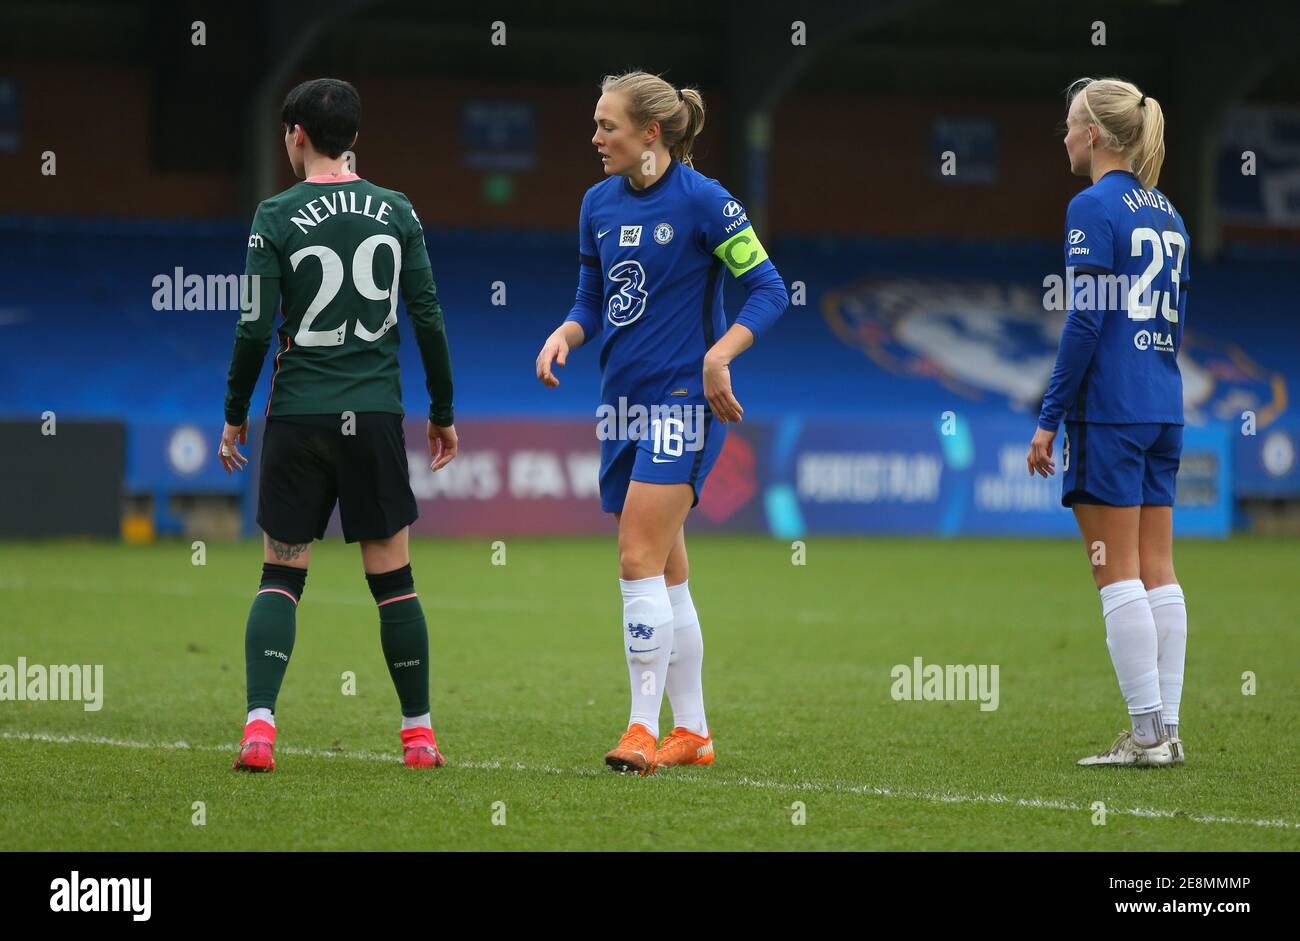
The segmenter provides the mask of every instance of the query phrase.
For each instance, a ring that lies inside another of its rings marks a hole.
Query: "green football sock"
[[[421,716],[430,712],[430,691],[429,647],[427,624],[418,598],[415,593],[410,564],[389,573],[367,574],[367,580],[379,608],[381,644],[385,659],[401,705],[403,717]]]
[[[296,608],[305,584],[306,570],[265,562],[260,588],[251,606],[246,626],[245,645],[248,709],[267,708],[273,711],[295,642],[296,626]]]

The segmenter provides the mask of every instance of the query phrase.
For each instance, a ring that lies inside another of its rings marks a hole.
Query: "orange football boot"
[[[638,723],[633,723],[621,738],[617,747],[605,755],[605,762],[610,769],[620,773],[651,774],[655,768],[656,740],[646,727]]]
[[[714,750],[711,736],[702,737],[683,727],[675,727],[665,738],[655,753],[656,766],[711,765],[714,761]]]
[[[261,719],[247,723],[239,754],[232,765],[232,769],[253,772],[274,772],[275,765],[273,751],[276,727]]]
[[[433,729],[425,726],[401,730],[400,734],[404,750],[403,760],[406,766],[412,768],[440,767],[445,765],[445,759],[438,749]]]

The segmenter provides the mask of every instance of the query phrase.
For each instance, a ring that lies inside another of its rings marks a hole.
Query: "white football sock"
[[[1118,681],[1131,716],[1143,716],[1161,709],[1160,678],[1157,666],[1158,649],[1155,625],[1143,583],[1135,578],[1106,585],[1100,590],[1107,635],[1107,644]]]
[[[261,720],[267,722],[273,727],[275,726],[274,716],[272,710],[263,707],[259,707],[248,712],[246,723],[250,723],[256,720]]]
[[[426,713],[422,715],[414,717],[402,717],[401,730],[404,731],[411,728],[431,728],[431,713]]]
[[[688,589],[688,582],[666,588],[673,610],[673,642],[666,682],[667,693],[672,707],[674,726],[685,728],[703,737],[707,737],[708,729],[704,708],[702,689],[702,672],[703,642],[698,616]]]
[[[1161,711],[1157,710],[1152,712],[1131,716],[1131,721],[1134,737],[1138,744],[1144,747],[1151,747],[1157,744],[1166,733]]]
[[[1176,727],[1179,722],[1179,711],[1184,675],[1184,668],[1187,638],[1187,615],[1182,588],[1176,583],[1157,587],[1146,592],[1156,628],[1158,647],[1158,670],[1165,725]]]
[[[657,739],[659,732],[658,721],[673,642],[673,612],[663,575],[637,580],[619,580],[624,603],[622,640],[629,671],[631,691],[631,709],[629,723],[641,723]]]

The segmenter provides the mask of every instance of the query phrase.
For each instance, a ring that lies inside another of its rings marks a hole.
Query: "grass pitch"
[[[297,642],[278,708],[277,772],[265,776],[229,771],[244,717],[243,626],[260,568],[259,544],[208,545],[205,566],[193,566],[188,542],[135,547],[67,543],[0,544],[0,664],[104,664],[104,708],[88,713],[79,702],[0,702],[0,846],[24,850],[543,849],[599,850],[1300,849],[1300,650],[1294,587],[1300,552],[1294,540],[1179,542],[1175,559],[1189,604],[1189,650],[1182,718],[1188,764],[1149,772],[1076,768],[1074,759],[1103,748],[1127,722],[1106,650],[1099,600],[1076,542],[811,538],[805,566],[792,565],[789,544],[758,538],[693,538],[691,586],[705,634],[705,695],[719,760],[711,769],[665,769],[646,779],[612,775],[601,761],[627,720],[627,678],[620,643],[615,544],[612,538],[508,541],[506,566],[494,566],[488,541],[417,541],[412,548],[416,584],[431,628],[434,721],[449,767],[414,773],[399,764],[397,701],[380,654],[377,617],[355,547],[317,542],[298,619]],[[999,665],[999,703],[894,701],[891,667],[926,663]],[[343,694],[345,670],[355,674],[356,695]],[[1244,672],[1255,676],[1255,694],[1243,695]]]

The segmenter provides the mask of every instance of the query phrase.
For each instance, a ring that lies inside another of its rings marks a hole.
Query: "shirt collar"
[[[634,197],[641,198],[651,195],[667,181],[674,173],[679,161],[675,159],[670,162],[668,168],[659,178],[649,185],[639,190],[632,186],[628,178],[624,176],[624,184],[625,192]]]

